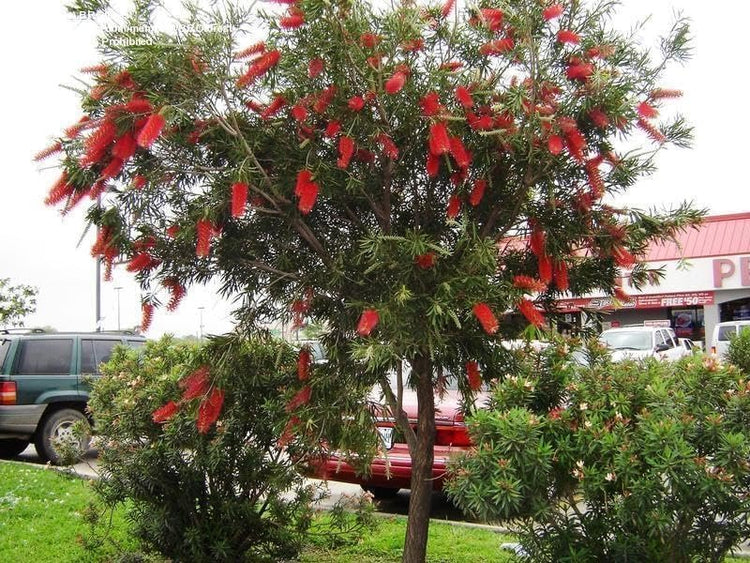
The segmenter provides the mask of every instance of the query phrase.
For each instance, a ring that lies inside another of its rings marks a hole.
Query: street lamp
[[[204,328],[203,321],[203,311],[205,308],[204,306],[200,306],[198,307],[199,313],[199,339],[202,340],[203,338],[203,332]]]
[[[117,327],[118,333],[121,329],[120,306],[120,292],[123,288],[120,286],[116,286],[118,287],[114,287],[114,289],[117,293]]]

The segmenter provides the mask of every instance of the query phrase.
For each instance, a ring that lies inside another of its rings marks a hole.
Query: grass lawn
[[[110,561],[119,553],[137,551],[136,542],[127,534],[128,526],[122,510],[114,514],[108,541],[94,551],[84,549],[82,538],[88,535],[89,527],[84,517],[88,503],[95,497],[89,482],[49,469],[14,462],[0,461],[0,561],[19,563],[90,563]],[[433,520],[430,526],[428,557],[429,563],[501,563],[513,560],[509,553],[499,551],[499,545],[513,539],[487,530],[455,526]],[[357,544],[331,550],[316,546],[308,547],[300,557],[300,563],[395,563],[400,561],[405,531],[405,517],[384,517],[376,530],[368,534]],[[728,562],[743,562],[748,560],[727,558]]]

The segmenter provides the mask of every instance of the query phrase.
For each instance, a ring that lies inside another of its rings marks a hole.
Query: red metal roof
[[[679,246],[673,242],[659,243],[651,245],[645,259],[647,261],[656,261],[671,260],[743,254],[750,254],[750,212],[744,213],[706,217],[704,221],[697,229],[691,228],[677,235]]]

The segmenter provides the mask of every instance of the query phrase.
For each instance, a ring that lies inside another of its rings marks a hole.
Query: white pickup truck
[[[635,326],[615,328],[605,330],[598,338],[610,349],[613,361],[621,361],[627,359],[644,359],[650,357],[671,361],[675,361],[691,353],[683,344],[678,341],[673,329],[665,327]]]

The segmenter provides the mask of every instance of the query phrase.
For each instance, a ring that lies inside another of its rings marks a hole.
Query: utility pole
[[[123,289],[122,286],[116,286],[118,287],[114,287],[114,289],[117,293],[117,327],[118,333],[121,329],[121,325],[120,308],[120,291]]]
[[[199,340],[203,340],[203,333],[204,329],[203,318],[203,312],[205,308],[204,306],[200,306],[198,307],[199,313]]]

